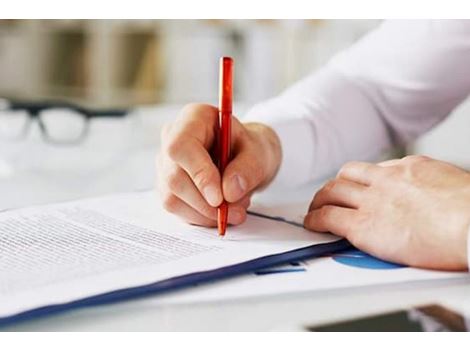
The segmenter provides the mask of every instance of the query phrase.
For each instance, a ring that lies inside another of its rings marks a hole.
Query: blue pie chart
[[[341,264],[353,267],[367,269],[377,270],[398,269],[406,266],[382,260],[356,249],[349,249],[332,255],[332,259],[337,262]]]

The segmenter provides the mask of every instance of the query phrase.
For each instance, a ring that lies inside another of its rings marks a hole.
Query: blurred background
[[[236,64],[235,100],[246,102],[255,102],[275,95],[288,85],[322,64],[334,53],[358,39],[363,33],[377,25],[379,21],[343,20],[335,21],[315,20],[75,20],[3,20],[0,25],[0,92],[3,96],[38,98],[63,98],[91,106],[110,107],[124,107],[142,104],[177,103],[192,101],[216,102],[217,96],[218,72],[217,59],[223,55],[234,56]]]
[[[218,57],[226,55],[235,57],[235,114],[239,116],[252,104],[280,93],[285,87],[321,66],[334,54],[352,43],[379,24],[380,20],[0,20],[0,97],[7,100],[0,100],[0,209],[115,192],[151,188],[154,182],[154,157],[162,124],[174,118],[183,104],[190,102],[217,103]],[[430,155],[470,168],[470,108],[468,103],[462,105],[450,119],[409,147],[408,151]],[[17,104],[15,111],[7,111],[13,104]]]

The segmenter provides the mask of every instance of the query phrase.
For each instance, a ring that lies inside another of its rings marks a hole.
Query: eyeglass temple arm
[[[67,102],[59,101],[38,101],[16,100],[8,100],[8,110],[25,110],[29,112],[32,116],[38,116],[41,111],[48,109],[59,108],[63,108],[72,110],[77,112],[89,118],[94,117],[121,117],[125,116],[129,113],[130,109],[90,109],[82,107],[78,105]]]

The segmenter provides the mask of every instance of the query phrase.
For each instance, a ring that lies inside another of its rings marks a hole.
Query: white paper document
[[[269,255],[276,254],[317,244],[339,240],[335,236],[310,232],[288,224],[250,215],[243,225],[230,228],[225,238],[218,237],[216,229],[208,229],[184,224],[161,209],[153,192],[120,195],[10,211],[0,213],[0,318],[10,316],[39,307],[71,302],[83,298],[120,289],[145,285],[177,276],[220,268]]]
[[[156,305],[179,304],[193,304],[197,303],[252,298],[286,294],[326,292],[333,290],[349,290],[375,286],[413,284],[429,282],[448,282],[461,281],[470,282],[470,275],[466,272],[448,272],[428,270],[405,267],[385,267],[375,266],[376,259],[365,260],[363,255],[350,255],[348,249],[343,253],[261,270],[215,283],[211,283],[173,292],[150,300],[146,304]],[[342,261],[338,259],[350,256],[350,261]],[[362,267],[360,262],[367,260]]]
[[[229,300],[305,292],[324,292],[330,290],[361,288],[375,286],[422,283],[429,281],[466,281],[470,282],[470,276],[468,272],[450,272],[412,268],[385,262],[351,247],[351,249],[313,259],[265,269],[219,282],[198,286],[168,294],[146,302],[153,305],[170,304],[189,304],[214,301]],[[250,211],[268,216],[274,219],[300,225],[310,201],[306,200],[286,203],[258,202],[251,207]]]

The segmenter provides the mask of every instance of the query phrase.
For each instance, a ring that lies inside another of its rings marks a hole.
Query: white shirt
[[[386,21],[351,47],[333,58],[324,68],[298,82],[277,97],[257,105],[246,114],[247,119],[263,122],[274,128],[280,138],[283,152],[283,160],[274,184],[278,186],[297,186],[326,177],[339,169],[348,160],[372,160],[392,146],[408,143],[449,115],[452,110],[470,94],[470,20],[397,20]]]
[[[411,141],[443,119],[470,94],[470,20],[397,20],[385,22],[358,42],[332,59],[325,67],[292,86],[279,96],[256,106],[247,114],[246,118],[263,122],[273,127],[280,137],[283,150],[283,162],[276,181],[293,187],[314,180],[323,178],[335,171],[348,160],[372,160],[390,146]]]

